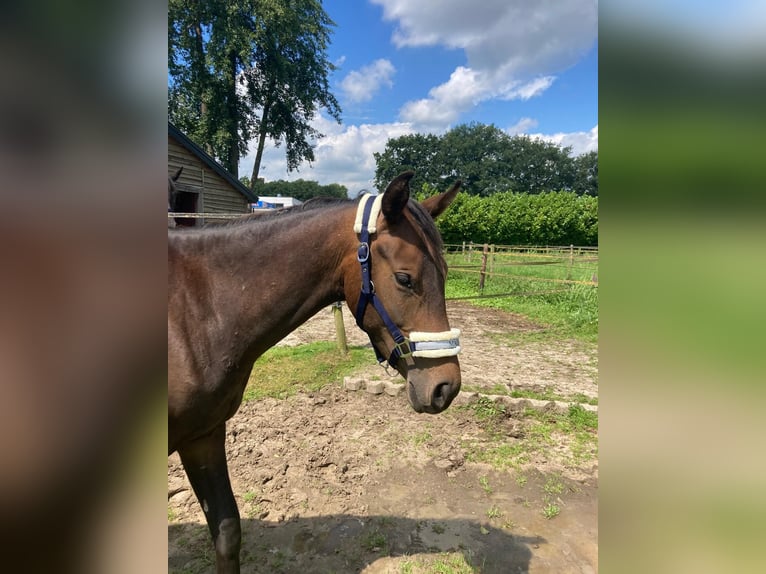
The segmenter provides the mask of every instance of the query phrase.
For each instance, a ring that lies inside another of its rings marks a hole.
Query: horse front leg
[[[185,471],[202,508],[205,513],[216,551],[216,574],[239,574],[239,557],[241,538],[240,517],[229,479],[225,451],[225,422],[209,434],[184,445],[178,449]]]

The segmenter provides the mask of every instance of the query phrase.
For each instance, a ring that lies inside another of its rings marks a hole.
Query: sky
[[[335,24],[327,56],[337,67],[330,77],[330,88],[342,107],[342,121],[340,125],[321,110],[311,124],[326,136],[315,142],[315,162],[304,162],[297,171],[287,172],[283,149],[267,143],[260,174],[266,181],[304,179],[345,185],[352,196],[362,190],[373,190],[375,163],[373,153],[382,152],[388,139],[414,133],[441,134],[461,124],[473,122],[492,124],[511,135],[524,134],[572,147],[573,156],[598,149],[597,36],[597,0],[324,0],[323,7]],[[251,175],[256,145],[254,141],[239,166],[241,175]]]

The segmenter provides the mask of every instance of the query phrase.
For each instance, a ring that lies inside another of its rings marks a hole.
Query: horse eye
[[[413,285],[411,276],[407,274],[403,273],[396,273],[395,276],[397,281],[400,285],[409,289],[412,289]]]

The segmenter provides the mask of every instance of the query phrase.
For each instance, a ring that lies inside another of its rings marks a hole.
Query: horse
[[[204,229],[168,229],[168,422],[169,454],[178,451],[185,471],[204,513],[215,548],[217,574],[238,573],[241,533],[239,513],[229,480],[225,449],[226,422],[238,410],[252,367],[257,358],[321,309],[344,299],[367,334],[379,361],[386,361],[405,378],[408,400],[415,412],[434,414],[447,409],[461,387],[459,330],[450,328],[445,305],[446,262],[442,253],[443,243],[433,220],[449,206],[462,184],[459,180],[447,191],[418,202],[410,198],[409,181],[415,173],[407,171],[393,179],[382,194],[355,199],[314,199],[301,205]]]

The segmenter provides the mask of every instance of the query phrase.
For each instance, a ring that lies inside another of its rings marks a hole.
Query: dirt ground
[[[233,489],[239,504],[243,528],[242,571],[256,573],[284,572],[373,574],[434,571],[411,569],[441,553],[460,553],[477,573],[586,573],[598,571],[597,519],[598,471],[597,456],[581,464],[572,463],[566,440],[532,456],[522,468],[499,469],[470,459],[470,445],[487,433],[467,405],[471,401],[461,395],[447,411],[438,415],[415,414],[405,397],[346,390],[339,383],[312,394],[300,394],[283,401],[269,399],[245,403],[228,424],[227,450]],[[576,342],[507,344],[497,334],[540,329],[522,317],[452,301],[448,307],[451,325],[463,330],[460,360],[464,383],[474,387],[542,390],[550,387],[557,395],[598,397],[596,350]],[[176,454],[168,462],[169,571],[179,573],[213,572],[214,555],[203,514],[187,482]],[[325,309],[279,344],[295,344],[335,338],[332,312]],[[510,445],[524,437],[524,419],[510,415],[502,425],[503,440]],[[369,343],[346,309],[343,316],[350,345]],[[387,379],[370,350],[370,367],[359,374]],[[542,510],[551,503],[560,508],[558,516],[546,519]]]

